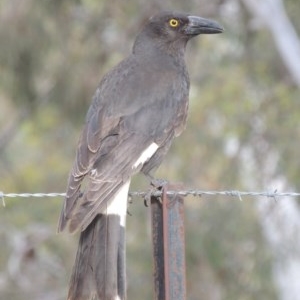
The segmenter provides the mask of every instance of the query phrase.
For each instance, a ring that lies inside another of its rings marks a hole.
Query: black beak
[[[186,26],[185,31],[187,35],[195,36],[201,34],[211,34],[222,33],[225,29],[216,22],[212,20],[199,17],[195,16],[188,16],[189,22]]]

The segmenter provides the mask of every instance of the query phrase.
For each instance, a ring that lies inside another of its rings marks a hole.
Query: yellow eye
[[[178,20],[173,18],[174,19],[170,19],[169,21],[169,25],[172,27],[177,27],[179,25],[179,21]]]

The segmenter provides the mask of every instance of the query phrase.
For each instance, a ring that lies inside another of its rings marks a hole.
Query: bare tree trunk
[[[278,299],[283,300],[298,300],[300,293],[300,286],[299,282],[300,274],[300,241],[299,237],[300,227],[300,212],[296,200],[290,197],[285,197],[278,199],[260,199],[256,202],[258,214],[263,233],[268,244],[273,258],[272,265],[273,277],[278,293]],[[268,155],[272,159],[267,159],[262,163],[255,160],[256,156],[266,155],[266,153],[261,153],[248,151],[244,158],[243,167],[247,171],[248,177],[244,183],[250,190],[254,190],[256,186],[270,187],[274,187],[273,192],[275,189],[286,190],[290,188],[282,176],[277,177],[275,173],[276,159],[277,155],[270,150]],[[249,161],[254,163],[249,168]],[[261,176],[258,176],[258,170],[260,170]]]
[[[278,296],[280,300],[294,300],[299,299],[300,291],[300,286],[299,282],[300,274],[300,243],[299,239],[300,225],[300,212],[295,199],[289,198],[282,198],[276,202],[269,199],[262,201],[257,201],[257,207],[264,234],[274,257],[273,264],[273,274],[275,283],[278,289]],[[296,32],[286,13],[282,0],[241,0],[253,16],[265,24],[273,35],[274,41],[280,55],[295,83],[300,89],[300,42]],[[258,166],[264,173],[262,181],[264,186],[272,184],[277,184],[276,188],[290,188],[283,178],[276,180],[276,175],[274,169],[274,160],[267,162],[262,166]]]
[[[274,39],[275,44],[281,56],[283,61],[296,84],[300,89],[300,41],[294,28],[286,13],[282,0],[241,0],[252,14],[266,25],[272,34]]]
[[[299,299],[300,287],[299,283],[300,273],[300,242],[299,238],[300,226],[300,213],[295,200],[287,197],[286,198],[282,198],[276,202],[266,198],[265,201],[257,201],[257,205],[264,234],[272,250],[274,256],[273,265],[273,277],[278,290],[278,299],[283,300],[295,300]]]

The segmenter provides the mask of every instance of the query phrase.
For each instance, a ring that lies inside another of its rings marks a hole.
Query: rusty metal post
[[[167,190],[178,190],[178,186],[170,185],[163,186],[162,202],[155,197],[151,197],[152,231],[154,266],[154,300],[185,300],[186,298],[185,254],[184,223],[184,203],[183,198],[178,195],[167,195]]]

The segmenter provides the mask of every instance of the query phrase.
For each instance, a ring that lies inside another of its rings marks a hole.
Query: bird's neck
[[[185,49],[187,41],[182,40],[178,40],[174,42],[166,42],[159,39],[150,39],[141,34],[136,40],[133,47],[133,55],[141,55],[145,59],[150,58],[152,62],[158,61],[159,62],[165,61],[166,62],[172,62],[178,65],[185,66],[185,58],[184,60]]]

